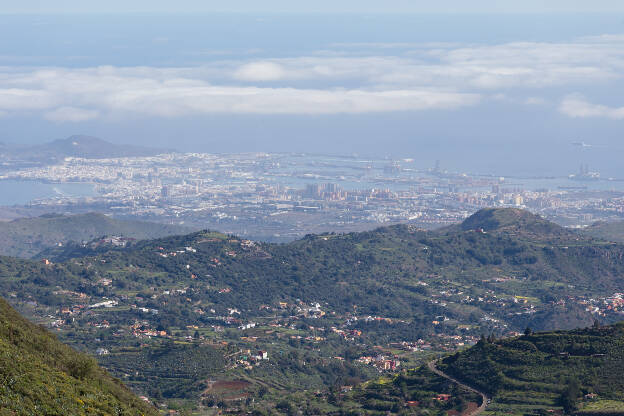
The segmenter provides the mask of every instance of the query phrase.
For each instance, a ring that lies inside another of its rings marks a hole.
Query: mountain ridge
[[[65,158],[70,157],[93,159],[102,159],[128,157],[145,157],[172,152],[172,149],[162,149],[132,145],[121,145],[109,142],[97,137],[85,135],[74,135],[64,139],[57,139],[46,143],[30,145],[21,145],[7,144],[0,146],[0,150],[5,158],[12,160],[14,164],[23,161],[42,164],[53,164],[62,162]]]
[[[177,225],[172,225],[130,220],[121,220],[99,213],[91,213],[70,215],[54,214],[46,214],[39,217],[20,218],[7,222],[0,222],[0,255],[28,258],[34,257],[43,251],[57,247],[59,243],[64,245],[70,242],[80,243],[104,236],[119,236],[136,239],[156,238],[167,235],[189,233],[192,229]]]
[[[145,156],[154,156],[162,153],[166,153],[167,149],[159,149],[130,145],[118,145],[93,136],[81,135],[74,135],[64,139],[57,139],[51,142],[41,145],[32,147],[31,150],[48,152],[55,154],[59,157],[76,157],[93,159]]]

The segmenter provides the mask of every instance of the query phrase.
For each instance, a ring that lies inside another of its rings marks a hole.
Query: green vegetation
[[[569,232],[563,228],[555,224],[527,211],[516,209],[505,209],[487,208],[479,211],[457,226],[448,227],[451,229],[460,229],[465,231],[470,230],[481,229],[485,231],[504,231],[508,233],[518,233],[528,236],[540,238],[563,237],[569,236]]]
[[[326,303],[335,311],[352,311],[355,306],[360,313],[398,317],[445,314],[464,320],[469,308],[450,309],[434,305],[429,301],[432,288],[449,279],[459,288],[471,290],[495,286],[482,281],[501,276],[514,277],[507,285],[517,284],[510,291],[516,295],[531,296],[546,302],[566,297],[572,293],[595,294],[624,289],[620,276],[624,273],[624,246],[582,239],[576,234],[550,223],[543,234],[536,236],[534,230],[537,226],[520,216],[519,223],[526,226],[482,232],[449,230],[442,232],[426,232],[403,225],[384,228],[369,232],[330,236],[313,236],[285,245],[261,244],[245,248],[236,237],[214,237],[214,233],[203,232],[136,243],[128,248],[103,248],[89,251],[90,257],[42,269],[46,277],[30,273],[19,285],[45,286],[45,281],[73,290],[100,278],[111,278],[120,290],[140,292],[147,287],[169,287],[176,285],[201,286],[201,292],[194,300],[207,300],[215,306],[257,310],[259,305],[301,299]],[[194,246],[196,252],[178,253],[164,258],[162,254]],[[63,253],[62,259],[76,257],[83,253]],[[173,318],[169,325],[190,324]],[[479,222],[471,218],[465,222],[478,228]],[[58,282],[59,275],[78,277]],[[113,296],[117,290],[100,290]],[[222,288],[231,289],[226,293],[215,293]],[[517,327],[524,328],[528,322],[519,322]],[[575,290],[565,286],[560,283],[575,285]]]
[[[23,218],[7,222],[0,222],[0,255],[30,258],[61,243],[90,241],[94,239],[112,235],[135,239],[147,239],[156,238],[168,235],[188,233],[190,229],[180,226],[125,220],[117,220],[101,214],[92,213],[68,216],[60,215],[46,215],[34,218]]]
[[[104,366],[115,369],[115,373],[128,375],[125,379],[126,383],[138,389],[145,391],[149,396],[159,400],[173,398],[195,398],[197,392],[203,391],[206,387],[205,381],[222,370],[225,362],[222,352],[215,347],[192,343],[176,344],[171,339],[166,342],[156,344],[151,348],[136,348],[126,347],[112,354],[104,356],[101,361]]]
[[[624,243],[624,221],[618,221],[614,222],[597,222],[586,228],[581,230],[581,234],[589,236],[598,239],[620,243]]]
[[[98,367],[94,359],[79,353],[62,344],[53,336],[41,328],[26,321],[3,300],[0,300],[0,415],[7,415],[104,415],[145,415],[156,414],[156,411],[135,396],[118,381],[112,378],[103,370]]]
[[[540,414],[549,409],[563,409],[567,414],[579,410],[584,412],[605,410],[598,403],[608,403],[611,409],[624,406],[624,381],[621,376],[624,372],[624,323],[610,326],[595,325],[585,329],[539,333],[532,333],[512,339],[483,339],[472,348],[446,357],[438,367],[466,383],[492,395],[493,399],[493,408],[500,412]],[[530,412],[527,406],[533,407]]]
[[[0,291],[27,316],[58,329],[59,336],[74,347],[94,353],[101,347],[110,353],[97,356],[102,364],[136,391],[170,406],[193,404],[199,410],[218,403],[220,408],[259,409],[289,413],[291,409],[275,407],[289,394],[313,415],[311,391],[332,391],[336,398],[322,412],[338,411],[342,407],[339,387],[349,383],[356,385],[396,369],[380,368],[385,361],[400,361],[402,365],[417,366],[429,353],[454,351],[476,342],[481,334],[510,335],[524,331],[528,325],[538,331],[589,326],[597,314],[608,323],[619,319],[620,301],[612,295],[624,291],[624,245],[584,237],[521,210],[483,210],[459,225],[436,231],[424,231],[408,225],[398,225],[360,233],[311,235],[289,244],[257,243],[211,231],[133,242],[122,247],[104,244],[68,245],[48,252],[53,264],[0,256]],[[421,386],[424,373],[409,373],[415,381],[404,380],[407,387],[385,391],[402,403],[434,389]],[[562,403],[563,391],[558,388],[528,406]],[[460,401],[425,406],[429,413],[461,409]],[[245,381],[245,387],[225,395],[211,385]],[[366,405],[360,398],[351,400],[354,412],[382,411]],[[270,360],[253,358],[259,350],[267,351]],[[568,375],[558,383],[569,384]]]
[[[385,415],[389,414],[412,415],[446,415],[450,412],[457,414],[469,410],[473,410],[481,405],[481,397],[477,394],[464,389],[452,382],[433,373],[424,367],[403,372],[391,379],[379,379],[368,383],[356,389],[352,393],[337,401],[340,411],[335,414],[372,415]]]

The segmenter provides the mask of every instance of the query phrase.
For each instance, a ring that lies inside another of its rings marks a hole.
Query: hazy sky
[[[470,13],[497,12],[511,13],[518,12],[540,13],[551,12],[609,12],[624,11],[624,3],[620,0],[527,0],[518,1],[502,0],[421,0],[320,0],[310,1],[276,0],[180,0],[176,1],[164,0],[114,0],[100,1],[68,0],[21,0],[17,1],[3,1],[0,7],[0,11],[5,13],[18,12],[129,12],[138,11],[171,12],[224,11],[249,12],[383,12],[389,13],[414,12],[466,12]]]
[[[96,135],[111,141],[207,152],[290,151],[380,155],[414,159],[428,168],[439,158],[447,168],[497,174],[564,175],[576,171],[581,162],[604,174],[624,179],[624,17],[624,1],[464,1],[430,2],[355,1],[277,2],[235,2],[238,11],[250,11],[261,3],[266,13],[234,14],[138,15],[0,14],[0,142],[34,143],[77,134]],[[95,11],[93,4],[105,4],[108,11],[149,10],[166,10],[174,3],[176,12],[231,8],[232,2],[178,1],[36,2],[23,0],[3,5],[3,11]],[[511,4],[536,14],[449,14],[369,13],[383,4],[383,11],[434,11],[434,4],[465,11],[512,11]],[[366,14],[271,14],[287,6],[293,11],[304,11],[302,4],[313,4],[322,11],[349,10],[370,11]],[[589,9],[600,14],[565,13]]]

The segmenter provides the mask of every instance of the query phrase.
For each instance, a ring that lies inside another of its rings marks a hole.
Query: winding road
[[[434,373],[442,377],[447,379],[456,384],[468,390],[480,395],[482,398],[482,403],[480,407],[469,413],[464,414],[461,416],[474,416],[478,415],[484,411],[489,403],[490,399],[486,394],[471,387],[467,385],[448,375],[437,368],[435,364],[437,360],[432,361],[428,362],[427,367]]]

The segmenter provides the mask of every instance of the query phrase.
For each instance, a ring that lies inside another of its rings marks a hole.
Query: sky
[[[246,13],[134,14],[124,12],[145,9],[147,2],[100,2],[115,14],[97,15],[92,2],[55,1],[55,9],[46,9],[48,2],[23,1],[17,6],[1,5],[0,12],[30,11],[38,14],[0,14],[0,143],[39,143],[76,134],[92,134],[114,142],[158,146],[186,151],[223,152],[289,151],[371,155],[414,159],[427,168],[438,159],[450,170],[506,175],[568,175],[584,162],[605,175],[624,179],[624,142],[624,11],[619,2],[591,2],[591,15],[580,13],[590,2],[471,2],[470,11],[460,2],[446,1],[445,6],[461,9],[459,14],[419,13],[395,13],[399,11],[435,12],[424,2],[389,2],[393,6],[389,13],[336,13],[329,2],[314,2],[323,15],[301,13],[273,14],[284,5],[296,5],[303,2],[263,2],[263,12],[253,12],[254,2],[178,2],[175,11],[206,11],[206,3],[215,8],[233,4]],[[373,10],[380,2],[357,1],[358,12]],[[165,11],[173,3],[150,1],[151,11]],[[343,12],[355,8],[356,2],[338,2]],[[511,3],[522,4],[524,14],[513,13]],[[497,3],[498,13],[477,13]],[[290,12],[306,11],[298,6]]]
[[[166,0],[108,0],[104,2],[87,2],[79,0],[22,0],[8,3],[0,6],[0,12],[11,13],[91,13],[102,12],[113,13],[136,12],[180,12],[184,13],[224,11],[231,12],[260,12],[264,13],[279,12],[301,13],[310,12],[337,13],[403,13],[407,12],[416,13],[444,12],[459,13],[529,13],[570,12],[574,13],[585,12],[624,12],[624,6],[620,0],[526,0],[520,1],[498,0],[439,0],[434,2],[429,0],[317,0],[313,2],[285,0],[229,0],[225,1],[203,0],[181,0],[174,2]]]

